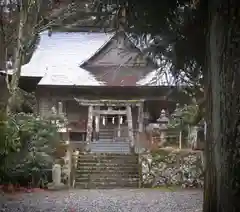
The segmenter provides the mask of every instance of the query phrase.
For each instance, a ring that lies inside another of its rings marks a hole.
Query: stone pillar
[[[61,165],[57,164],[54,164],[52,169],[52,173],[53,185],[57,186],[61,185]]]
[[[70,140],[70,135],[68,131],[67,134],[67,140],[66,144],[68,144],[66,155],[66,161],[65,159],[67,170],[68,176],[67,180],[68,178],[68,183],[69,189],[72,185],[72,181],[71,183],[72,177],[71,178],[72,168],[72,150]]]
[[[198,137],[197,139],[198,135],[197,137],[198,131],[198,127],[196,126],[192,126],[194,127],[190,127],[189,130],[189,135],[188,137],[189,141],[188,141],[190,144],[192,149],[197,149],[197,141]]]
[[[54,190],[58,189],[56,190],[63,188],[64,186],[64,185],[61,181],[61,165],[57,163],[53,165],[52,170],[52,181],[53,179],[52,183],[49,183],[48,185],[48,189],[50,190]]]
[[[71,187],[72,187],[72,175],[71,177],[72,171],[72,157],[73,157],[72,153],[72,149],[69,145],[67,152],[67,156],[66,154],[67,158],[67,162],[66,160],[67,163],[68,169],[68,186]]]
[[[93,107],[91,104],[88,108],[88,118],[87,127],[87,131],[86,142],[89,143],[91,142],[92,135],[93,129],[92,125],[93,123]]]
[[[182,149],[182,130],[180,128],[179,137],[179,149]]]
[[[134,140],[133,129],[132,114],[131,106],[129,104],[127,107],[127,117],[128,131],[129,139],[131,143],[131,147],[134,147]]]

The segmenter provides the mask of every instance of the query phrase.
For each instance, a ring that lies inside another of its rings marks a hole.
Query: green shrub
[[[49,119],[41,119],[40,117],[23,113],[20,113],[7,117],[2,116],[1,120],[2,120],[0,127],[1,140],[0,153],[1,157],[0,168],[0,179],[1,183],[9,183],[26,184],[27,182],[31,182],[33,186],[39,185],[46,177],[47,170],[50,170],[54,161],[54,154],[55,148],[60,140],[57,130],[57,126],[50,121],[54,119],[54,117],[49,117]]]

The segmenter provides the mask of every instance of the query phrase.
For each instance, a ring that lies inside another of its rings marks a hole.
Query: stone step
[[[99,131],[101,131],[113,130],[117,129],[117,126],[107,126],[105,127],[101,127],[100,126]]]
[[[127,157],[131,158],[135,158],[133,157],[137,158],[139,157],[138,154],[131,153],[125,154],[121,154],[105,153],[100,154],[92,153],[84,152],[80,152],[78,155],[82,157],[86,157],[101,158],[125,158]]]
[[[136,160],[138,159],[138,155],[136,154],[127,153],[125,154],[115,153],[117,154],[113,153],[86,153],[88,154],[84,153],[81,153],[77,155],[77,157],[83,159],[83,160],[87,159],[98,160],[110,160],[114,161],[114,160],[118,161],[122,159],[124,160],[128,160],[129,159],[134,160],[132,159]]]
[[[135,174],[139,173],[139,169],[138,167],[134,168],[109,168],[111,169],[103,168],[92,168],[82,167],[80,168],[79,168],[75,171],[77,175],[78,174],[95,174],[102,173],[107,175],[107,174],[111,175],[115,173],[116,174],[120,174],[124,175]],[[123,173],[120,173],[121,172]]]
[[[119,143],[121,142],[101,142],[92,142],[94,143],[90,143],[88,147],[89,148],[91,152],[100,153],[130,153],[130,147],[129,143],[125,142]]]
[[[109,142],[113,142],[114,140],[114,136],[113,135],[109,136],[104,136],[100,135],[98,138],[100,139],[97,139],[101,141],[102,140],[108,140]]]
[[[114,142],[118,142],[121,143],[122,142],[129,143],[129,139],[126,135],[126,137],[116,137],[114,138]]]
[[[94,179],[102,177],[103,178],[112,178],[116,179],[125,178],[139,178],[140,170],[128,171],[124,171],[123,169],[122,173],[116,172],[118,171],[111,170],[110,169],[108,173],[106,170],[97,170],[99,171],[94,170],[84,171],[80,170],[80,171],[75,172],[75,177],[78,178],[83,177],[90,178],[94,178]]]
[[[123,165],[121,164],[128,165],[134,165],[138,163],[138,158],[129,158],[129,160],[124,158],[113,159],[111,158],[102,158],[98,159],[94,158],[85,158],[79,157],[78,159],[78,163],[84,164],[88,165],[89,164],[103,163],[109,165],[109,164],[116,165],[114,164],[119,165]]]
[[[91,146],[107,147],[129,147],[130,145],[130,144],[126,142],[120,142],[122,143],[118,142],[114,143],[116,142],[101,142],[103,143],[99,142],[95,142],[88,144]]]
[[[99,136],[104,135],[110,135],[114,136],[116,133],[117,132],[113,129],[103,129],[105,130],[100,130],[99,132]]]
[[[113,141],[114,139],[114,135],[99,135],[98,139],[99,138],[98,140],[106,140]]]
[[[109,136],[114,137],[114,133],[99,133],[99,137],[111,137]]]
[[[114,141],[114,136],[112,135],[108,136],[104,135],[104,136],[101,135],[97,138],[100,138],[97,140],[101,141],[102,140],[107,140],[105,141],[109,140],[107,141],[112,142]]]
[[[138,188],[140,180],[140,166],[138,163],[138,154],[112,154],[98,154],[87,153],[79,155],[79,159],[77,164],[77,168],[75,171],[75,187],[80,188],[125,188],[125,187]]]
[[[124,177],[133,176],[138,176],[138,175],[140,171],[136,170],[122,170],[122,173],[120,173],[114,170],[91,170],[88,169],[84,170],[79,170],[75,172],[76,176],[93,176],[91,175],[97,176],[95,175],[104,176],[116,176],[114,177],[121,176],[126,176]]]
[[[95,178],[76,178],[76,182],[82,182],[80,183],[88,182],[101,184],[106,183],[110,183],[121,184],[125,183],[124,184],[136,182],[138,183],[139,182],[139,178],[109,178],[105,177],[107,178],[97,178],[99,179]]]
[[[129,142],[124,141],[126,140],[121,140],[107,139],[100,139],[97,141],[92,142],[89,144],[93,144],[106,145],[129,145]]]
[[[134,178],[119,178],[121,177],[117,178],[103,177],[96,178],[98,177],[93,178],[87,177],[76,177],[75,180],[75,182],[84,183],[88,182],[93,183],[105,184],[112,183],[118,184],[123,183],[125,184],[130,183],[139,182],[140,178],[132,177]]]
[[[138,159],[136,158],[129,158],[129,161],[126,159],[121,160],[121,158],[115,160],[113,159],[95,159],[87,158],[83,158],[79,157],[77,162],[82,164],[85,163],[86,165],[91,164],[106,164],[105,166],[113,164],[111,165],[120,165],[120,166],[124,164],[125,166],[128,165],[134,165],[138,163]]]
[[[101,145],[106,145],[104,146],[109,145],[113,146],[116,145],[114,146],[119,145],[129,145],[129,142],[121,141],[117,141],[119,142],[112,140],[114,139],[109,140],[111,139],[101,138],[103,139],[99,139],[98,141],[90,143],[90,144]]]
[[[130,151],[130,149],[109,149],[97,148],[93,148],[92,147],[91,152],[99,153],[103,153],[105,152],[108,153],[106,152],[117,153],[129,153]]]
[[[114,141],[114,139],[106,138],[102,138],[95,142],[91,142],[90,144],[101,145],[129,145],[129,142],[121,141]]]
[[[98,134],[114,134],[116,132],[113,130],[103,130],[98,132],[100,133]]]
[[[113,138],[100,138],[96,141],[92,143],[110,143],[114,142]]]
[[[119,158],[115,159],[111,158],[101,158],[97,159],[97,158],[78,157],[78,162],[81,163],[100,163],[121,165],[124,164],[126,165],[131,164],[137,164],[138,162],[138,158]]]
[[[85,171],[84,172],[80,170],[75,173],[77,175],[75,176],[82,177],[99,176],[100,177],[111,177],[109,178],[114,177],[112,178],[123,177],[128,178],[130,177],[139,178],[139,173],[138,171],[126,172],[117,172],[113,170],[106,172],[108,171],[99,171],[95,170],[90,173],[89,173]]]
[[[114,140],[114,135],[99,135],[98,139],[99,137],[98,141],[106,141],[113,142]]]
[[[90,149],[103,149],[103,150],[105,149],[104,153],[106,150],[115,150],[122,149],[126,150],[130,149],[130,146],[128,145],[114,145],[110,146],[106,145],[96,145],[92,144],[94,145],[89,145]]]
[[[110,148],[119,147],[128,147],[131,145],[127,142],[93,142],[89,144],[89,146],[94,147],[106,147]]]
[[[127,169],[121,169],[121,172],[120,170],[108,169],[90,169],[83,168],[81,169],[77,169],[75,172],[75,173],[78,177],[79,175],[86,176],[96,175],[103,176],[134,176],[138,176],[140,171],[138,168],[133,169],[135,170]]]
[[[114,136],[112,135],[99,135],[98,139],[99,138],[98,140],[103,140],[108,139],[106,140],[113,141],[114,140]]]
[[[97,182],[75,182],[75,188],[84,189],[109,189],[126,188],[137,188],[139,187],[139,183],[137,182],[128,182],[124,183],[110,182],[106,183],[106,182],[101,183]]]
[[[115,177],[105,176],[107,177],[102,176],[86,177],[76,176],[75,181],[76,182],[82,183],[87,182],[97,183],[101,184],[106,183],[123,183],[127,184],[128,183],[139,182],[140,180],[140,178],[135,176],[131,177]]]
[[[78,159],[77,164],[81,164],[83,166],[89,166],[93,165],[95,166],[99,166],[101,165],[103,167],[122,167],[124,164],[124,167],[131,167],[136,165],[137,164],[137,160],[130,159],[133,161],[125,161],[127,160],[123,161],[119,160],[117,161],[97,160],[99,161],[88,159],[90,160],[84,160]]]
[[[133,166],[137,164],[138,163],[138,159],[136,158],[130,159],[129,157],[129,161],[126,159],[121,160],[121,158],[115,159],[117,160],[111,159],[100,159],[84,158],[80,158],[82,157],[78,158],[77,163],[83,165],[89,166],[90,165],[95,164],[97,165],[102,164],[107,167],[108,166],[120,166],[124,165],[124,167],[129,166]]]

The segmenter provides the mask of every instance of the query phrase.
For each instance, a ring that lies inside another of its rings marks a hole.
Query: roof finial
[[[51,37],[52,35],[52,30],[51,26],[48,30],[48,36]]]

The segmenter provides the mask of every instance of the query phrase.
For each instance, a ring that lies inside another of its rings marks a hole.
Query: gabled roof
[[[130,39],[126,34],[125,32],[120,32],[113,34],[110,39],[90,57],[86,60],[81,63],[81,67],[85,67],[91,65],[91,62],[95,60],[99,55],[103,54],[104,50],[108,51],[104,53],[108,53],[111,51],[115,50],[120,57],[122,57],[123,54],[127,55],[130,53],[135,53],[136,56],[136,54],[139,56],[144,56],[144,55],[141,51]],[[119,47],[116,45],[118,45],[122,42],[124,42],[125,46],[123,47]],[[127,48],[128,49],[123,49],[124,47]],[[150,65],[154,66],[153,64]],[[130,51],[128,52],[125,51]],[[98,66],[100,65],[99,63]]]
[[[62,32],[54,33],[49,37],[47,31],[40,33],[40,42],[29,63],[22,66],[21,75],[27,77],[38,77],[43,78],[38,84],[42,84],[47,81],[47,79],[53,78],[52,83],[62,83],[64,80],[64,84],[70,82],[74,79],[80,77],[85,80],[83,81],[86,85],[88,82],[90,86],[92,83],[96,84],[96,82],[90,73],[80,68],[79,66],[81,62],[86,60],[93,54],[105,43],[113,36],[103,33],[92,33],[70,32],[72,33]],[[13,72],[9,69],[8,73],[10,74]],[[81,84],[82,80],[77,83]]]
[[[67,32],[54,32],[49,38],[48,32],[46,31],[40,34],[40,42],[29,63],[22,66],[21,76],[30,77],[37,77],[41,78],[39,85],[62,85],[91,86],[98,86],[107,85],[106,82],[89,71],[84,69],[82,65],[101,52],[100,51],[106,47],[114,36],[113,34],[99,33]],[[157,71],[153,70],[149,79],[149,74],[144,73],[147,78],[142,79],[138,78],[136,80],[135,85],[156,85],[156,83],[150,84],[152,76]],[[11,70],[7,72],[11,75]]]

